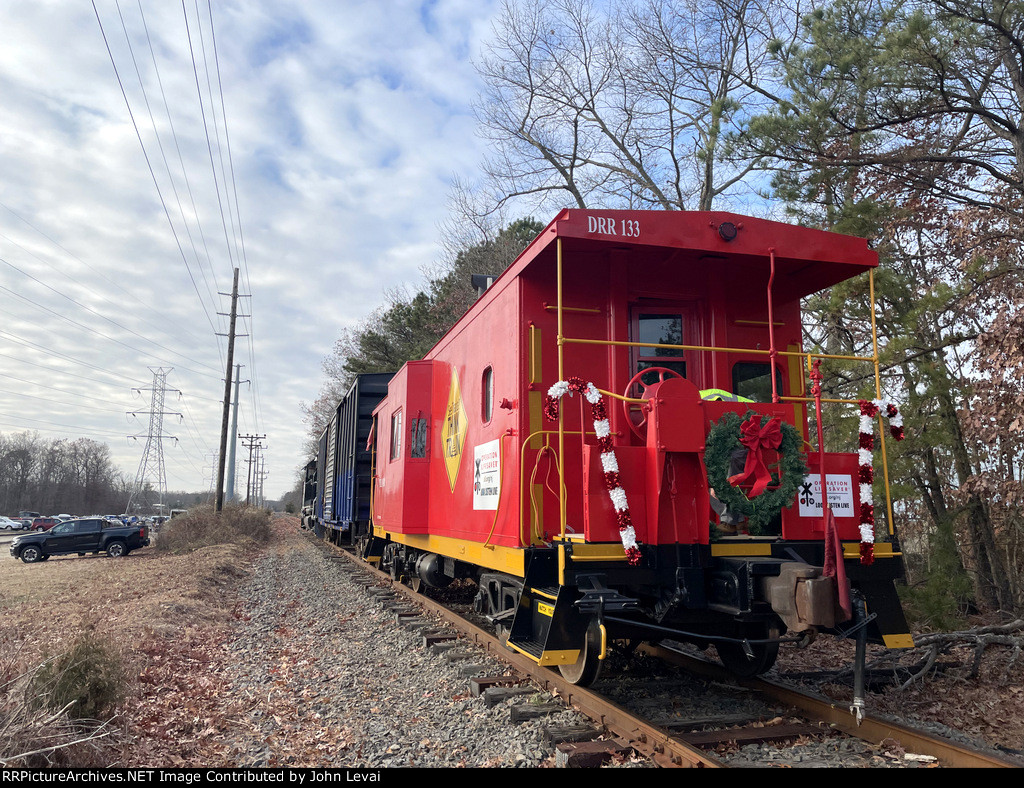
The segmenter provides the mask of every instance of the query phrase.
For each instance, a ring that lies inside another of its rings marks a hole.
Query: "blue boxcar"
[[[393,374],[388,373],[360,374],[337,406],[319,440],[317,457],[306,466],[304,524],[333,543],[344,546],[354,545],[359,538],[369,533],[370,503],[372,487],[371,453],[367,446],[371,428],[373,410],[387,393],[387,386]]]

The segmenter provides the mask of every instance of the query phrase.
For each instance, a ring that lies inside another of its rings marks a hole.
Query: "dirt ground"
[[[1009,755],[1024,756],[1024,659],[1012,646],[990,645],[979,653],[970,645],[957,645],[940,651],[931,668],[912,681],[904,671],[897,677],[883,678],[869,686],[867,705],[869,712],[911,721],[919,720],[937,723],[960,731],[977,741],[1005,750]],[[821,638],[802,653],[781,651],[777,665],[782,677],[821,670],[845,670],[853,664],[854,648],[852,642]],[[926,658],[927,650],[922,648],[893,652],[878,646],[869,646],[867,662],[885,665],[895,664],[916,670]],[[853,696],[851,684],[809,681],[813,689],[846,705]],[[969,626],[986,626],[992,622],[978,620]]]
[[[53,558],[44,563],[26,565],[0,553],[0,665],[29,667],[67,647],[78,634],[89,629],[120,647],[132,677],[129,697],[118,719],[119,735],[104,742],[104,765],[185,767],[218,763],[217,731],[232,723],[232,699],[222,691],[228,642],[233,622],[242,617],[234,591],[252,570],[257,554],[231,546],[214,546],[183,556],[160,554],[151,546],[120,560],[99,556]],[[893,683],[870,695],[871,710],[934,720],[1010,750],[1024,750],[1024,659],[1015,661],[1012,648],[992,647],[985,652],[977,678],[969,677],[974,652],[965,648],[941,655],[942,673],[932,673],[903,690]],[[849,664],[853,649],[822,639],[800,654],[783,651],[779,666],[788,671],[838,668]],[[274,522],[275,538],[264,550],[285,550],[305,539],[294,518],[279,517]],[[818,690],[844,701],[849,697],[848,687],[823,685]]]
[[[66,650],[78,635],[90,629],[122,654],[132,686],[117,721],[118,734],[104,740],[100,757],[103,766],[206,766],[214,761],[205,749],[214,744],[207,734],[226,707],[217,676],[225,664],[224,643],[238,612],[234,590],[249,575],[256,554],[232,545],[209,546],[188,555],[158,554],[153,546],[132,553],[120,560],[105,555],[54,557],[43,563],[25,564],[9,557],[5,545],[0,555],[0,672],[14,675]],[[298,531],[296,519],[278,522],[274,545],[282,548]],[[59,765],[78,765],[74,758],[87,759],[82,765],[95,765],[96,753],[72,755],[70,764],[57,757]]]

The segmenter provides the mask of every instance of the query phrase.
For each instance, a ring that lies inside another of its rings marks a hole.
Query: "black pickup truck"
[[[150,544],[148,528],[144,526],[124,526],[99,518],[84,518],[62,522],[47,531],[28,534],[15,537],[9,550],[13,558],[19,558],[26,563],[44,561],[53,555],[98,553],[105,552],[112,557],[126,556],[132,551]]]

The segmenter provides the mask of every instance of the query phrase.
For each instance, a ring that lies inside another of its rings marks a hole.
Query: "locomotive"
[[[305,525],[418,589],[471,577],[478,585],[475,608],[507,636],[507,646],[583,685],[596,680],[612,643],[679,642],[714,648],[722,664],[740,676],[756,676],[772,667],[782,642],[806,646],[820,633],[856,639],[859,669],[868,641],[897,649],[914,645],[895,590],[904,568],[894,525],[885,458],[885,436],[902,437],[898,406],[882,400],[875,331],[872,356],[830,355],[803,349],[800,300],[852,277],[867,275],[873,303],[877,255],[863,239],[731,213],[563,209],[423,359],[410,361],[392,375],[360,376],[336,409],[307,470]],[[822,359],[847,359],[873,366],[876,399],[847,401],[822,397]],[[859,422],[859,442],[843,452],[824,450],[822,409],[840,407]]]

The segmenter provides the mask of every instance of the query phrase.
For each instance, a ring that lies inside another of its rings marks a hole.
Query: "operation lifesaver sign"
[[[497,510],[500,497],[501,470],[500,465],[500,440],[494,440],[475,447],[474,452],[474,473],[473,510]]]
[[[843,474],[827,474],[826,478],[829,505],[836,517],[856,517],[854,495],[854,481],[852,476]],[[799,513],[800,517],[822,517],[821,479],[820,474],[806,476],[798,493]]]
[[[459,470],[465,441],[467,424],[467,415],[463,405],[457,371],[453,368],[448,401],[446,412],[441,432],[442,449],[446,470],[452,491],[454,491],[455,484]]]

